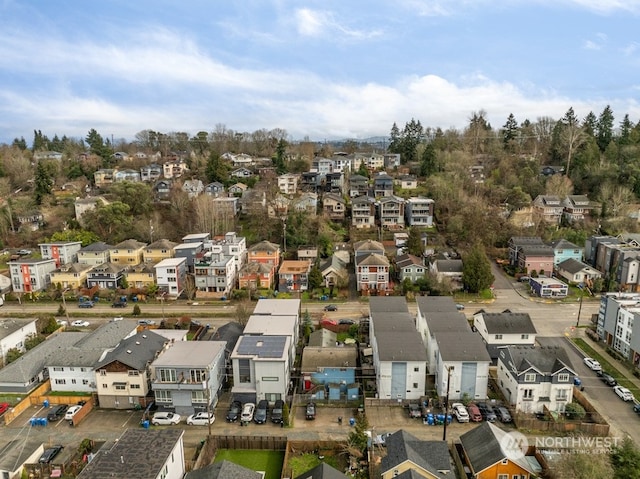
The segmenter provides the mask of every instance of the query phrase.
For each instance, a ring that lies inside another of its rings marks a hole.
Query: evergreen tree
[[[431,141],[425,145],[425,147],[421,156],[420,169],[420,176],[427,177],[439,171],[439,166],[437,162],[437,154],[434,147],[433,143]]]
[[[317,289],[323,286],[324,279],[320,270],[317,264],[314,264],[311,269],[309,273],[308,279],[309,287],[312,291],[313,290]]]
[[[13,140],[12,145],[13,146],[18,148],[23,151],[27,149],[27,145],[25,140],[24,137],[20,137],[20,139],[16,138]]]
[[[106,144],[102,137],[95,129],[91,129],[86,136],[85,140],[89,147],[91,153],[101,157],[105,166],[110,166],[113,161],[111,156],[113,152],[108,143]]]
[[[620,446],[615,446],[610,453],[611,463],[614,470],[614,474],[612,477],[615,479],[636,479],[640,478],[640,452],[632,439],[626,436]]]
[[[613,130],[614,118],[613,113],[609,105],[607,105],[599,117],[596,126],[596,138],[598,146],[601,152],[604,152],[613,138]]]
[[[462,281],[467,291],[471,293],[477,293],[490,287],[493,283],[495,279],[491,271],[491,265],[482,245],[477,242],[463,260],[463,268]]]
[[[276,168],[277,175],[283,174],[287,172],[285,161],[287,142],[281,138],[278,142],[276,146],[276,151],[275,155],[273,159],[273,163]]]
[[[51,194],[53,185],[53,179],[44,162],[40,161],[37,165],[35,174],[34,193],[34,200],[37,205],[41,205],[45,196]]]
[[[618,142],[621,146],[627,145],[631,144],[631,134],[633,127],[633,125],[630,119],[628,114],[625,114],[624,118],[620,125],[620,134]]]
[[[507,151],[514,151],[515,147],[515,143],[518,137],[519,127],[518,129],[518,124],[513,113],[510,113],[502,131],[504,149]]]
[[[423,251],[420,231],[414,227],[410,227],[406,247],[408,253],[414,255],[418,257],[422,257]]]
[[[396,123],[394,122],[391,129],[388,150],[391,153],[401,153],[401,138],[400,131]]]
[[[591,110],[587,115],[583,121],[582,126],[585,133],[594,137],[597,126],[597,119],[594,113]]]

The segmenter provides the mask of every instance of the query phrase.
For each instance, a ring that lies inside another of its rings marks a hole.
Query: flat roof
[[[298,316],[301,302],[299,299],[259,299],[254,309],[253,315],[281,315]]]
[[[248,320],[244,328],[244,334],[250,334],[254,335],[258,334],[263,335],[282,335],[291,336],[294,332],[297,319],[293,316],[285,315],[251,315]]]
[[[174,343],[167,349],[152,363],[154,367],[168,366],[175,367],[204,367],[210,365],[218,355],[225,350],[226,343],[222,341],[180,341]]]

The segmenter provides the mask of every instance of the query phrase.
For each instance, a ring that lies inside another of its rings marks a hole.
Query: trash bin
[[[349,419],[349,422],[350,426],[354,426],[356,421],[355,422],[355,417],[354,419],[353,417]]]
[[[142,427],[146,429],[150,429],[149,428],[150,423],[149,420],[143,420],[142,423]]]
[[[45,399],[43,402],[43,406],[44,408],[48,408],[50,404],[49,401],[50,400]]]

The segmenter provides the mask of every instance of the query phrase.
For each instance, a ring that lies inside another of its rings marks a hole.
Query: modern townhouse
[[[373,178],[373,189],[374,197],[379,198],[393,195],[393,178],[385,172],[378,172]]]
[[[221,341],[178,341],[170,344],[151,364],[152,386],[156,403],[165,409],[174,411],[182,416],[204,411],[212,411],[218,401],[220,392],[224,382],[226,369],[225,360],[225,349],[226,343]]]
[[[13,291],[17,293],[29,293],[43,291],[47,289],[51,283],[50,280],[50,273],[56,269],[55,259],[43,259],[24,258],[7,262],[11,278],[11,283]]]
[[[349,185],[349,197],[354,198],[368,195],[369,187],[369,179],[364,176],[356,174],[351,174],[348,179]]]
[[[300,190],[304,192],[310,192],[317,193],[320,188],[322,178],[320,174],[316,171],[310,171],[308,172],[302,172],[300,179]]]
[[[386,291],[390,288],[390,280],[389,276],[390,264],[386,256],[384,247],[381,243],[371,240],[364,240],[354,244],[354,257],[356,277],[357,291],[366,292],[366,294],[375,294]]]
[[[601,297],[596,331],[601,339],[612,349],[636,366],[640,366],[640,331],[637,326],[640,322],[640,293],[605,293]]]
[[[359,228],[370,228],[375,226],[376,210],[375,199],[367,196],[361,196],[353,199],[352,198],[351,205],[352,226]]]
[[[207,252],[201,254],[196,258],[194,266],[195,286],[198,291],[204,293],[211,293],[217,297],[226,297],[235,286],[236,277],[237,277],[234,256],[228,256],[223,253],[217,253]]]
[[[187,241],[174,246],[174,258],[184,258],[186,261],[187,272],[193,274],[196,262],[199,262],[205,253],[204,248],[204,243],[197,241]]]
[[[390,229],[397,228],[404,228],[405,220],[405,204],[404,199],[393,195],[389,195],[379,199],[376,203],[378,220],[381,227]]]
[[[58,268],[62,265],[77,262],[78,258],[78,253],[82,247],[82,241],[75,241],[73,242],[64,242],[42,243],[39,244],[42,259],[54,259],[55,263]]]
[[[497,366],[497,372],[498,384],[508,403],[514,407],[517,412],[536,413],[543,412],[544,408],[557,413],[563,413],[567,404],[571,403],[573,398],[574,380],[576,374],[572,367],[566,351],[560,347],[506,346],[500,348]]]
[[[433,226],[434,213],[435,205],[435,201],[431,199],[422,197],[411,197],[406,200],[404,212],[405,212],[405,222],[407,226],[428,227]]]
[[[154,183],[153,190],[154,196],[157,201],[165,201],[169,199],[173,185],[173,179],[160,179]]]
[[[341,195],[344,190],[344,173],[335,171],[334,172],[328,173],[325,177],[323,190],[327,193],[333,193]]]
[[[166,293],[168,298],[177,299],[182,293],[185,287],[187,271],[185,258],[168,258],[161,261],[155,265],[155,274],[159,292]]]
[[[338,194],[334,193],[324,193],[322,201],[323,213],[326,217],[332,221],[344,221],[346,213],[346,202],[342,196]]]

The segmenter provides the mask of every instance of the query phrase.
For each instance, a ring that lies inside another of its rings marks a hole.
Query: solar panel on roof
[[[237,350],[237,353],[243,355],[256,355],[261,358],[278,358],[282,356],[286,343],[286,336],[264,336],[245,336],[242,338]]]

